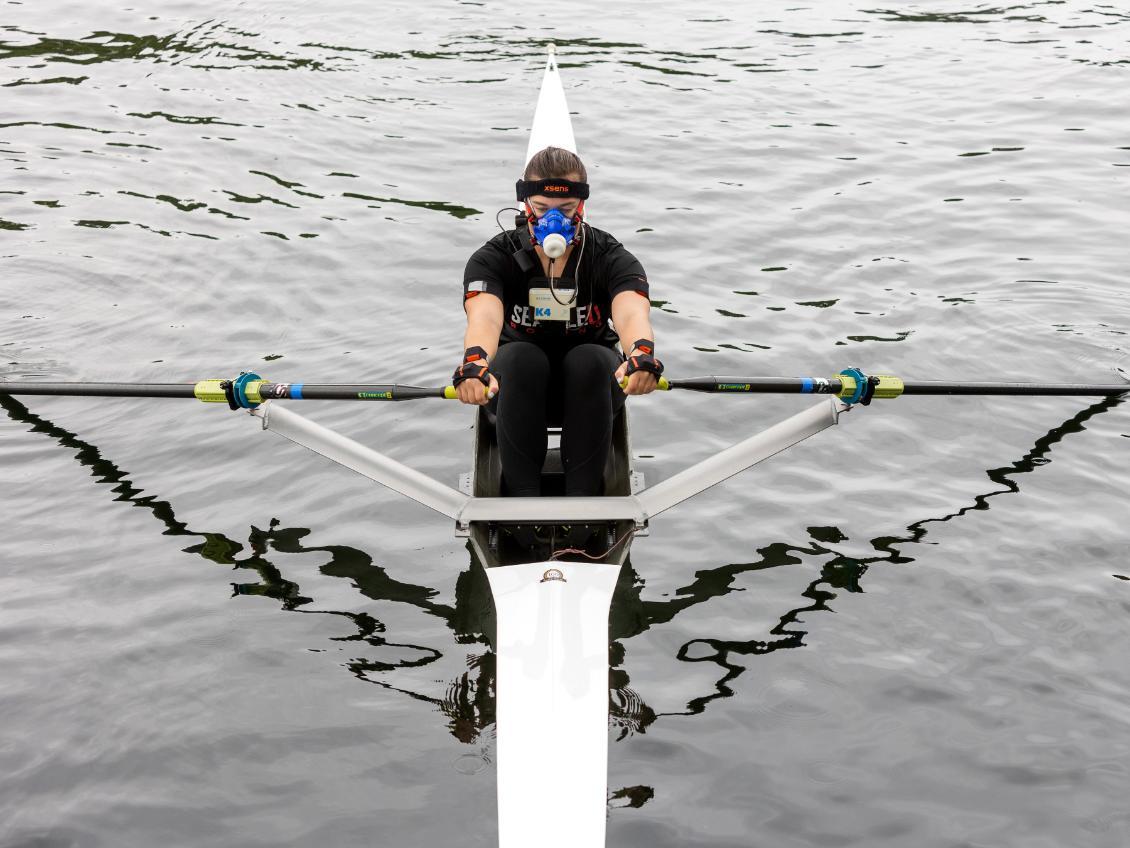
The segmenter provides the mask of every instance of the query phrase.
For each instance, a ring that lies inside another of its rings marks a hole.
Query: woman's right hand
[[[488,370],[487,375],[489,379],[489,387],[477,379],[468,379],[461,382],[456,388],[457,397],[463,404],[482,405],[488,403],[498,392],[499,386],[495,375]]]
[[[471,347],[465,353],[464,362],[453,373],[453,385],[460,401],[465,404],[480,405],[485,404],[497,394],[499,386],[495,375],[490,372],[486,352],[480,347]]]

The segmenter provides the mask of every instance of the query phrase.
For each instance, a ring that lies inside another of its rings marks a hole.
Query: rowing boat
[[[626,517],[584,522],[560,518],[533,525],[529,522],[470,521],[470,545],[485,565],[495,604],[497,628],[493,647],[496,657],[497,806],[500,848],[538,844],[550,846],[601,846],[605,844],[608,712],[608,618],[611,599],[636,523]],[[550,46],[524,162],[549,145],[578,152],[554,51]],[[501,497],[501,470],[495,428],[487,410],[478,410],[470,496],[484,499]],[[610,497],[632,495],[627,410],[617,415],[604,477],[604,495]],[[542,474],[542,494],[564,497],[559,431],[553,433]],[[598,531],[587,537],[598,551],[568,551],[591,561],[577,563],[558,553],[576,544],[578,524]],[[524,527],[529,531],[523,536],[508,531]]]

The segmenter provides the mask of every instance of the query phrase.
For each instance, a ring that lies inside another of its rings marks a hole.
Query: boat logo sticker
[[[285,398],[289,397],[290,384],[286,383],[279,383],[281,384],[276,384],[265,394],[278,398]]]
[[[554,581],[567,582],[561,570],[554,568],[552,568],[545,571],[540,582],[542,583]]]

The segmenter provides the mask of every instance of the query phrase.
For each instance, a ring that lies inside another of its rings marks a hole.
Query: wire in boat
[[[577,554],[594,561],[599,560],[607,556],[628,538],[636,532],[634,527],[631,527],[623,534],[603,552],[595,555],[587,553],[584,549],[576,548],[571,548],[559,549],[552,552],[548,558],[550,562],[566,554]]]

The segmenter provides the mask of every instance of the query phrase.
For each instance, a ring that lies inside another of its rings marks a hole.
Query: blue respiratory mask
[[[568,246],[573,241],[576,232],[573,221],[557,209],[552,209],[539,219],[533,230],[534,236],[537,242],[542,248],[547,257],[554,259],[558,258],[564,254]]]

